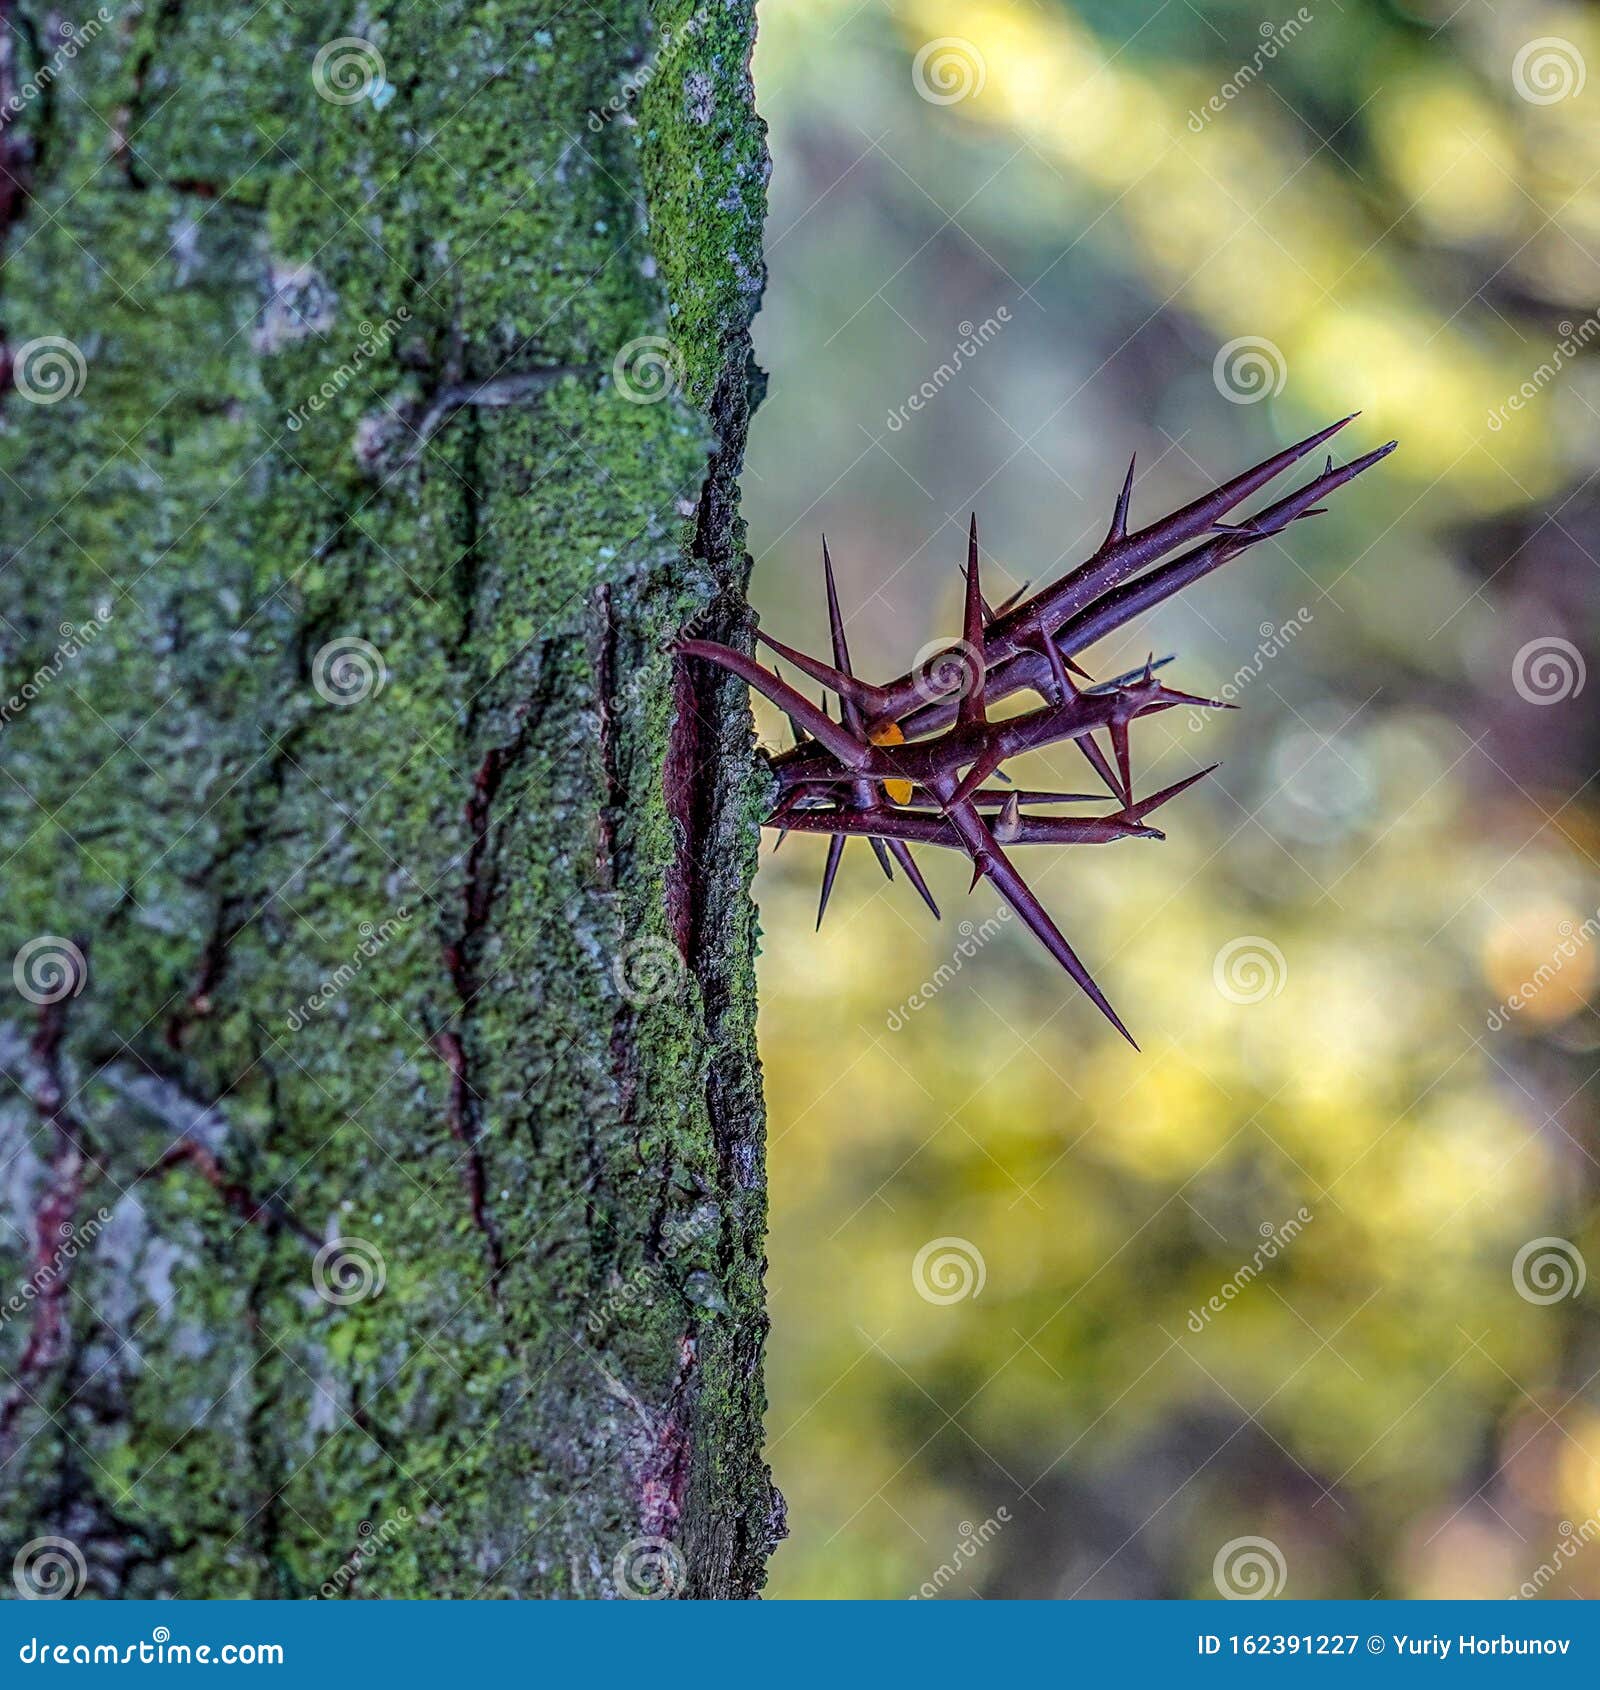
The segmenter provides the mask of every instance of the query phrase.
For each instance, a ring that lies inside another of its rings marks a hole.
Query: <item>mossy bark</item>
[[[764,1183],[749,891],[762,797],[741,687],[683,671],[668,644],[682,626],[743,640],[747,566],[734,486],[755,386],[747,332],[760,290],[765,147],[748,76],[753,0],[613,0],[573,7],[453,0],[390,7],[143,0],[66,52],[44,5],[5,0],[0,179],[9,227],[0,303],[0,612],[4,964],[20,953],[0,1024],[0,1549],[62,1535],[82,1552],[89,1594],[128,1596],[750,1596],[781,1518],[761,1455]]]

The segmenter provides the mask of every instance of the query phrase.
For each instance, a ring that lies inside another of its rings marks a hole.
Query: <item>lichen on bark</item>
[[[0,399],[3,690],[31,694],[0,726],[4,955],[51,934],[87,956],[84,990],[44,1006],[15,991],[0,1021],[0,1290],[49,1272],[54,1292],[0,1323],[0,1548],[58,1533],[82,1547],[92,1595],[611,1596],[641,1550],[680,1595],[746,1596],[758,1589],[781,1513],[761,1456],[764,1180],[749,888],[764,797],[740,687],[684,673],[667,648],[681,627],[747,639],[736,481],[755,384],[747,331],[760,291],[766,151],[748,76],[753,0],[544,8],[471,0],[389,8],[148,0],[64,56],[41,8],[6,0],[9,85],[51,73],[0,138],[10,201],[0,307],[8,371],[31,341],[59,335],[82,351],[82,390],[44,404],[13,385]],[[320,47],[349,36],[367,44],[360,95],[324,99],[311,74]],[[331,1271],[381,1258],[382,1292],[345,1302],[323,1295],[330,1239],[356,1240]],[[104,628],[58,664],[63,624]],[[47,1229],[87,1239],[64,1261]]]

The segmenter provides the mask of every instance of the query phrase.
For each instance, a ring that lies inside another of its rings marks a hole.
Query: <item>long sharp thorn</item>
[[[998,749],[991,749],[983,753],[972,765],[965,776],[961,778],[945,808],[970,801],[972,795],[994,771],[1000,759],[1001,753]]]
[[[1353,413],[1273,455],[1190,504],[1098,552],[1096,556],[1038,595],[1036,602],[1050,606],[1053,620],[1061,620],[1119,581],[1184,542],[1208,531],[1219,518],[1315,449],[1360,413]]]
[[[969,682],[958,703],[958,722],[964,726],[982,723],[986,720],[985,700],[984,627],[984,610],[980,579],[976,517],[974,512],[970,520],[963,629],[964,659],[970,667]]]
[[[1319,501],[1389,455],[1398,444],[1392,441],[1324,474],[1252,517],[1253,533],[1216,536],[1145,575],[1114,588],[1073,616],[1057,633],[1062,644],[1075,651],[1085,649],[1120,627],[1287,526],[1317,505]]]
[[[862,743],[794,688],[781,681],[745,654],[714,642],[691,639],[680,642],[676,649],[681,656],[709,661],[738,676],[798,722],[848,768],[862,770],[882,763],[872,746]]]
[[[877,701],[878,690],[835,667],[810,656],[763,632],[758,632],[756,637],[759,642],[778,655],[789,661],[804,674],[828,688],[852,705],[862,705],[871,710]]]
[[[1136,458],[1136,454],[1131,457],[1125,481],[1117,500],[1110,528],[1101,550],[1125,540],[1133,484]]]
[[[937,920],[941,919],[940,910],[912,856],[909,846],[902,840],[892,839],[887,842],[890,851],[903,870],[907,878]]]
[[[1131,761],[1127,721],[1118,719],[1111,722],[1109,730],[1120,778],[1121,795],[1125,803],[1132,800]]]
[[[1178,796],[1215,771],[1221,764],[1214,763],[1155,793],[1124,808],[1120,815],[1131,821],[1138,822],[1150,813]]]
[[[816,926],[820,930],[846,840],[846,835],[836,834],[830,837],[828,851],[824,869]]]
[[[1121,788],[1114,772],[1091,734],[1087,732],[1076,737],[1075,742],[1092,767],[1105,783],[1113,795],[1123,802],[1127,801],[1128,796]]]
[[[1044,908],[1007,857],[983,819],[969,805],[952,813],[952,820],[999,892],[1113,1025],[1137,1051],[1136,1042]]]
[[[894,877],[887,842],[882,838],[875,836],[870,836],[870,842],[878,862],[887,880],[892,882]]]

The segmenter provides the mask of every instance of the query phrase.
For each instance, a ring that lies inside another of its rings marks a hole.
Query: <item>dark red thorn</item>
[[[815,929],[819,930],[827,907],[847,837],[842,834],[835,834],[830,839],[824,870]]]
[[[1064,803],[1090,803],[1103,802],[1104,794],[1067,793],[1044,790],[1011,788],[1005,789],[981,787],[967,796],[967,801],[980,805],[1003,806],[1015,797],[1021,804],[1044,805]],[[921,809],[944,809],[943,804],[933,795],[918,788],[904,808]]]
[[[870,842],[876,857],[886,879],[892,882],[894,877],[887,844],[885,840],[877,836],[870,836]]]
[[[1139,822],[1150,813],[1183,793],[1219,768],[1221,763],[1214,763],[1163,789],[1148,797],[1126,806],[1120,815],[1132,821]]]
[[[1131,761],[1127,719],[1114,718],[1109,727],[1109,732],[1113,747],[1124,800],[1131,800],[1132,794]]]
[[[755,634],[758,641],[793,664],[803,673],[831,690],[852,706],[864,709],[870,714],[880,708],[887,698],[880,690],[831,665],[822,662],[762,632]]]
[[[791,830],[787,826],[779,827],[776,839],[773,846],[774,854],[779,849]]]
[[[1040,689],[1049,703],[1062,704],[1072,697],[1075,690],[1067,672],[1067,661],[1062,651],[1047,630],[1039,629],[1030,637],[1021,642],[1023,649],[1037,653],[1045,658],[1049,671],[1050,689]]]
[[[1087,732],[1075,737],[1075,742],[1092,767],[1105,783],[1113,795],[1124,803],[1130,795],[1122,789],[1114,772],[1091,734]]]
[[[972,794],[978,790],[982,782],[995,772],[1004,753],[996,746],[986,751],[977,759],[957,784],[945,808],[970,801]]]
[[[969,667],[969,684],[958,703],[958,723],[964,727],[986,722],[986,670],[984,655],[984,617],[980,578],[978,541],[976,517],[974,512],[970,517],[963,633],[963,660]]]
[[[681,656],[708,661],[740,677],[806,728],[809,733],[849,769],[875,771],[893,778],[894,772],[870,745],[858,741],[797,690],[774,676],[745,654],[715,642],[692,639],[681,641],[676,648]]]
[[[1130,457],[1130,462],[1124,483],[1117,500],[1111,525],[1101,549],[1101,551],[1124,540],[1127,532],[1127,523],[1135,470],[1136,454]]]
[[[981,872],[987,873],[1001,895],[1136,1051],[1139,1046],[1048,914],[1007,857],[983,819],[969,803],[952,810],[950,818],[972,852]]]
[[[1107,548],[1012,614],[1019,622],[1026,612],[1028,621],[1057,625],[1107,589],[1185,541],[1207,532],[1219,518],[1347,425],[1357,413],[1353,413],[1273,455],[1199,499]]]
[[[974,865],[973,872],[968,889],[969,897],[976,888],[986,872],[986,864],[982,856],[974,855],[973,860]]]
[[[937,921],[942,919],[940,910],[912,856],[909,846],[901,839],[889,839],[886,844],[905,873],[907,878]]]
[[[1237,705],[1229,702],[1197,696],[1161,685],[1155,689],[1155,700],[1159,705],[1173,706],[1184,704],[1196,708],[1223,709],[1238,709]]]
[[[1080,612],[1057,631],[1056,639],[1065,651],[1081,651],[1272,535],[1303,516],[1324,497],[1388,456],[1398,443],[1391,442],[1321,475],[1250,519],[1254,533],[1218,535],[1135,580],[1124,583]]]

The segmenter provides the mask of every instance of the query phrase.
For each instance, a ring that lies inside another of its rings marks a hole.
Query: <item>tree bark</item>
[[[764,801],[742,689],[672,658],[677,630],[748,640],[736,479],[757,384],[747,334],[760,292],[766,150],[748,75],[754,0],[614,0],[572,7],[446,0],[394,8],[143,0],[68,50],[43,4],[2,0],[0,219],[7,220],[0,369],[0,822],[4,843],[0,1056],[0,1550],[63,1536],[82,1558],[84,1593],[120,1596],[751,1596],[782,1519],[761,1455],[764,1177],[749,887]]]

